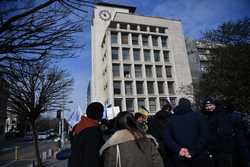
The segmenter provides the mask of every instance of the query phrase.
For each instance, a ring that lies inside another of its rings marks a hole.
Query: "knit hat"
[[[139,113],[146,116],[150,115],[149,114],[149,111],[144,107],[142,106],[138,108],[138,112],[135,113]]]

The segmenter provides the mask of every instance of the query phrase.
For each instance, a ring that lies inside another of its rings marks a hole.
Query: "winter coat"
[[[192,108],[187,108],[182,106],[178,106],[174,109],[174,113],[169,120],[166,127],[165,136],[165,143],[170,150],[175,156],[175,157],[179,157],[179,152],[181,148],[188,148],[189,151],[193,159],[196,158],[205,158],[202,156],[207,156],[206,146],[207,142],[208,134],[207,125],[205,120],[202,115],[198,112],[195,112],[190,109]]]
[[[99,155],[99,150],[104,142],[102,137],[102,133],[100,129],[97,121],[89,118],[83,117],[76,127],[74,132],[74,136],[72,144],[71,162],[70,166],[73,167],[100,167],[102,166],[102,162]]]
[[[217,106],[213,112],[203,112],[206,116],[208,124],[209,134],[208,144],[209,152],[212,154],[232,154],[233,152],[234,144],[234,140],[236,132],[235,125],[235,121],[234,123],[232,112],[227,111],[221,106]]]
[[[163,163],[160,155],[157,149],[157,143],[155,139],[151,136],[147,135],[145,139],[140,139],[139,141],[143,151],[140,150],[136,143],[134,136],[127,130],[119,130],[113,135],[111,137],[102,147],[100,151],[100,155],[103,157],[104,163],[104,167],[116,167],[117,145],[118,145],[120,151],[121,163],[121,167],[163,167]]]

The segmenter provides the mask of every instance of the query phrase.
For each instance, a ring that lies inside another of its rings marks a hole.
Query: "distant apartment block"
[[[92,37],[92,75],[90,85],[88,89],[88,95],[89,101],[99,101],[106,105],[119,106],[122,111],[137,111],[139,106],[144,106],[153,113],[159,110],[166,99],[170,100],[173,104],[181,97],[192,96],[192,92],[188,96],[183,89],[192,85],[192,81],[190,69],[182,27],[181,21],[163,18],[137,15],[135,12],[135,7],[105,3],[101,2],[96,4],[94,9],[91,29]]]

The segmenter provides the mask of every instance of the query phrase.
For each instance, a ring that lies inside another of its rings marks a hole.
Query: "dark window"
[[[121,37],[122,44],[128,44],[128,34],[127,33],[123,33],[122,32]]]
[[[167,82],[168,84],[168,90],[170,95],[174,95],[175,94],[174,87],[174,82]]]
[[[137,94],[144,94],[143,83],[142,81],[138,81],[137,80],[136,85]]]
[[[158,50],[154,50],[154,58],[155,62],[159,62],[160,60],[160,51]]]
[[[124,65],[124,77],[127,78],[131,78],[132,77],[131,74],[131,65]]]
[[[137,28],[137,25],[133,24],[131,24],[130,27],[131,30],[135,30],[136,32]]]
[[[127,48],[123,48],[122,51],[123,60],[129,60],[130,59],[129,56],[129,49]]]
[[[118,64],[113,64],[112,68],[113,72],[113,77],[120,77],[120,65]]]
[[[151,61],[150,50],[144,50],[144,61]]]
[[[133,101],[135,100],[131,99],[126,99],[126,110],[129,111],[133,111],[134,109],[134,102]]]
[[[166,69],[166,74],[167,78],[172,78],[172,75],[171,66],[167,66],[165,67]]]
[[[140,50],[138,49],[133,49],[133,56],[135,61],[140,61]]]
[[[113,32],[111,34],[111,43],[113,44],[117,44],[118,42],[118,37],[117,33]]]
[[[161,109],[164,105],[169,104],[167,102],[167,98],[160,98],[160,105]]]
[[[165,33],[165,28],[160,27],[159,29],[159,33]]]
[[[121,112],[122,110],[122,99],[114,99],[114,106],[118,106],[120,110]]]
[[[159,94],[164,94],[164,82],[158,82],[158,90]]]
[[[120,29],[127,29],[127,24],[121,23],[120,24]]]
[[[111,22],[109,27],[112,28],[116,29],[117,27],[117,23],[113,22]]]
[[[167,47],[167,37],[161,37],[162,45],[162,47]]]
[[[118,60],[119,58],[118,48],[112,48],[112,60]]]
[[[138,107],[143,107],[141,106],[145,107],[145,99],[140,98],[139,100],[138,98]]]
[[[148,36],[144,35],[142,37],[142,42],[143,46],[148,46]]]
[[[121,93],[121,83],[119,81],[115,81],[113,82],[114,94],[116,95],[120,95]]]
[[[147,86],[148,94],[154,94],[154,83],[152,82],[147,82]]]
[[[156,112],[156,99],[154,98],[149,98],[149,108],[150,112]]]
[[[132,44],[134,45],[138,45],[139,43],[138,38],[138,34],[132,34]]]
[[[163,51],[164,61],[165,62],[169,62],[169,51]]]
[[[152,78],[153,77],[152,70],[152,66],[148,65],[146,67],[145,65],[146,75],[147,78]]]
[[[156,66],[156,74],[157,78],[162,78],[162,67],[160,66]]]
[[[133,82],[125,82],[125,94],[128,95],[132,95],[133,94],[132,83]]]
[[[158,37],[156,36],[152,36],[152,42],[153,46],[158,46]]]
[[[141,31],[147,31],[147,26],[141,25],[140,28]]]
[[[156,32],[156,27],[150,27],[150,32]]]
[[[140,65],[135,65],[135,77],[138,78],[142,78],[142,66]]]

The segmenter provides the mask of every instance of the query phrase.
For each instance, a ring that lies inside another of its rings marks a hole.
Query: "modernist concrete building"
[[[90,101],[100,101],[106,105],[119,106],[121,110],[137,111],[139,106],[144,106],[153,113],[159,110],[164,103],[165,99],[169,99],[172,103],[176,103],[177,99],[181,97],[192,97],[192,91],[186,91],[186,88],[190,89],[192,82],[191,75],[181,22],[177,20],[155,17],[137,15],[135,12],[136,8],[129,6],[111,4],[102,2],[97,4],[94,10],[91,30],[92,36],[92,76],[89,89],[89,95]]]

